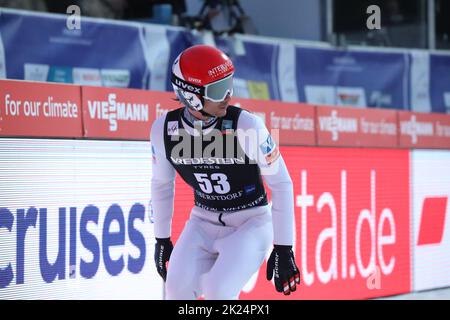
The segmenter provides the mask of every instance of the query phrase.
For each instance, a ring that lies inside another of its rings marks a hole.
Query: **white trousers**
[[[241,290],[252,276],[261,266],[268,251],[271,247],[273,239],[272,217],[269,206],[261,206],[231,213],[224,213],[220,219],[227,225],[222,225],[218,219],[218,214],[196,207],[192,209],[191,214],[174,248],[169,261],[166,285],[166,299],[186,300],[198,298],[203,295],[205,299],[221,300],[230,299],[237,299]]]

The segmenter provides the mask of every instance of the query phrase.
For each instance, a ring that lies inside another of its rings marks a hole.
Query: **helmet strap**
[[[203,110],[198,111],[204,116],[209,117],[216,117],[206,112],[202,109]]]
[[[200,121],[203,123],[203,127],[205,127],[212,123],[214,123],[217,118],[217,117],[211,115],[201,110],[199,111],[195,111],[195,110],[191,108],[186,106],[185,109],[184,113],[185,115],[185,119],[193,126],[196,121]],[[196,112],[201,114],[204,117],[206,117],[206,119],[200,119],[199,115],[197,114],[196,116]]]

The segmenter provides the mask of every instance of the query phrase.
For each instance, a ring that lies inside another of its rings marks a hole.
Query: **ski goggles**
[[[217,81],[210,83],[204,86],[199,86],[188,83],[174,74],[172,74],[172,83],[179,88],[183,90],[187,91],[191,93],[197,94],[213,102],[221,102],[225,100],[228,94],[231,96],[233,95],[233,74],[226,77]]]

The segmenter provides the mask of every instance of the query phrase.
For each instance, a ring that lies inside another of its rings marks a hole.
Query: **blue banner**
[[[430,97],[432,109],[432,112],[446,112],[450,113],[450,55],[438,55],[430,54]]]
[[[249,41],[235,42],[241,40],[232,40],[221,38],[215,38],[217,47],[229,55],[235,66],[235,86],[236,96],[266,100],[270,99],[279,100],[280,96],[278,88],[278,79],[277,66],[279,49],[277,45],[266,43],[253,42]]]
[[[311,48],[298,48],[296,50],[296,77],[299,101],[317,104],[388,108],[403,109],[409,109],[409,80],[407,76],[409,69],[409,61],[404,53],[370,52]]]
[[[203,43],[200,36],[188,31],[181,30],[177,31],[168,29],[167,32],[167,38],[169,42],[170,46],[170,54],[167,73],[168,74],[166,84],[167,91],[172,91],[173,89],[170,79],[171,79],[171,71],[172,65],[178,55],[184,50],[194,45]]]
[[[70,30],[66,24],[66,17],[59,15],[49,15],[19,14],[2,11],[0,15],[0,31],[3,42],[6,65],[6,77],[12,79],[59,82],[118,87],[145,88],[148,80],[148,70],[144,56],[142,41],[141,28],[133,25],[99,22],[88,20],[82,18],[79,29]]]
[[[234,82],[235,96],[246,98],[309,102],[313,104],[387,108],[441,112],[450,111],[450,56],[432,54],[428,64],[428,55],[423,62],[411,58],[410,51],[396,52],[308,47],[298,46],[281,40],[277,43],[260,38],[253,40],[250,36],[242,37],[215,37],[216,46],[230,56],[236,67]],[[171,66],[178,54],[190,46],[204,42],[204,34],[186,29],[139,23],[113,22],[82,17],[80,29],[70,30],[67,26],[66,16],[0,9],[0,78],[71,83],[89,85],[135,88],[172,91],[171,79]],[[423,74],[429,68],[429,84],[427,72],[426,81]]]

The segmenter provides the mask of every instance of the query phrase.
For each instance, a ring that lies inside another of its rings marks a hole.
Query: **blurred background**
[[[257,0],[1,0],[0,5],[4,12],[0,24],[2,43],[0,54],[0,78],[48,81],[171,91],[169,66],[177,54],[187,47],[199,43],[205,43],[216,46],[230,55],[237,67],[235,78],[236,97],[299,102],[446,113],[450,111],[450,54],[450,4],[444,0],[300,0],[261,1]],[[66,20],[75,19],[75,14],[81,18],[78,27],[66,27]],[[113,76],[106,76],[104,70],[112,70]],[[26,45],[28,51],[17,54]],[[66,43],[65,47],[57,46],[56,43]],[[137,29],[137,33],[130,30],[131,25]]]
[[[441,0],[281,0],[277,2],[252,0],[78,0],[0,0],[1,7],[65,14],[68,7],[74,4],[80,7],[83,16],[98,17],[111,19],[128,20],[179,26],[190,28],[211,30],[218,34],[248,33],[264,36],[303,40],[323,41],[338,45],[351,45],[351,44],[408,48],[445,49],[450,48],[450,24],[449,19],[450,5],[448,1]],[[370,30],[366,28],[366,8],[371,5],[378,5],[381,11],[382,30]]]

